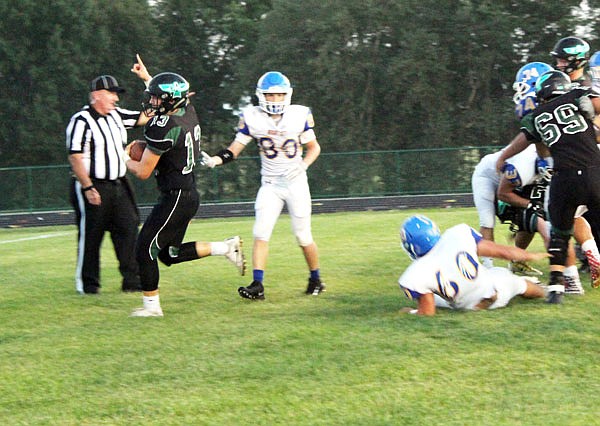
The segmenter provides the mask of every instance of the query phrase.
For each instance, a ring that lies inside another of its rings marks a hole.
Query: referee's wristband
[[[93,184],[87,187],[81,189],[83,190],[81,191],[86,192],[94,188],[94,185]]]

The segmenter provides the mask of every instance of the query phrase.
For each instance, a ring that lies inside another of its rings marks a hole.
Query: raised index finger
[[[145,66],[139,54],[136,54],[137,61],[140,66],[140,67],[144,67]]]

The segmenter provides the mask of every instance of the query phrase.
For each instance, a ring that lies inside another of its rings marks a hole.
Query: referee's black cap
[[[124,88],[119,87],[117,80],[113,76],[109,75],[102,75],[95,78],[91,81],[90,87],[90,91],[102,90],[106,90],[118,93],[126,92]]]

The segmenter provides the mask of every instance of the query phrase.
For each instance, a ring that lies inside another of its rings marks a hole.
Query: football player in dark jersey
[[[146,220],[140,232],[136,249],[136,256],[139,263],[143,294],[143,306],[133,311],[132,316],[140,317],[163,316],[159,298],[159,276],[158,259],[168,266],[178,263],[213,255],[223,255],[233,263],[243,276],[245,271],[245,261],[239,235],[220,242],[182,242],[189,223],[199,207],[199,194],[196,187],[194,167],[199,155],[201,130],[195,110],[189,101],[189,83],[180,75],[170,72],[164,72],[153,77],[148,83],[143,104],[144,112],[151,118],[145,126],[144,135],[147,145],[140,161],[128,160],[127,168],[140,179],[146,179],[155,174],[160,194],[159,200]],[[137,73],[135,64],[133,71],[146,81],[149,76],[138,56]]]
[[[548,250],[551,255],[550,266],[551,275],[548,290],[548,303],[561,303],[564,292],[564,271],[568,243],[573,231],[574,216],[578,206],[586,204],[591,211],[600,211],[600,151],[597,146],[592,120],[600,110],[600,96],[589,88],[580,87],[572,88],[569,76],[560,71],[555,70],[544,73],[536,82],[536,94],[540,105],[522,120],[521,132],[506,149],[498,160],[497,167],[501,167],[505,159],[524,149],[530,143],[536,143],[541,150],[545,146],[554,159],[554,173],[550,187],[549,214],[552,226],[551,231],[551,241]]]
[[[581,86],[586,87],[592,86],[593,74],[592,60],[590,56],[590,45],[584,40],[573,35],[559,40],[550,53],[556,61],[556,68],[566,73],[575,87]],[[592,276],[592,287],[600,287],[600,259],[596,254],[598,252],[596,244],[591,244],[590,239],[594,238],[596,242],[600,240],[600,215],[582,206],[576,215],[574,230],[574,235],[578,243],[578,248],[582,252],[581,261],[583,270],[589,270]],[[597,142],[600,142],[600,117],[596,116],[594,123]],[[589,72],[585,72],[585,66],[589,64]],[[595,251],[596,253],[590,253],[590,250]],[[597,57],[593,62],[596,63]]]
[[[578,37],[570,36],[561,39],[557,42],[550,54],[555,60],[555,69],[559,70],[568,75],[574,87],[579,86],[591,86],[591,77],[585,71],[585,67],[588,63],[590,56],[590,46],[586,41]]]

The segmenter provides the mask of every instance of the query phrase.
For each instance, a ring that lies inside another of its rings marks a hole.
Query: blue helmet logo
[[[531,62],[521,67],[516,74],[514,83],[513,84],[513,89],[515,92],[513,96],[513,101],[515,104],[515,112],[518,118],[520,119],[532,111],[537,107],[536,96],[534,88],[537,80],[539,76],[553,69],[550,65],[542,62]]]

